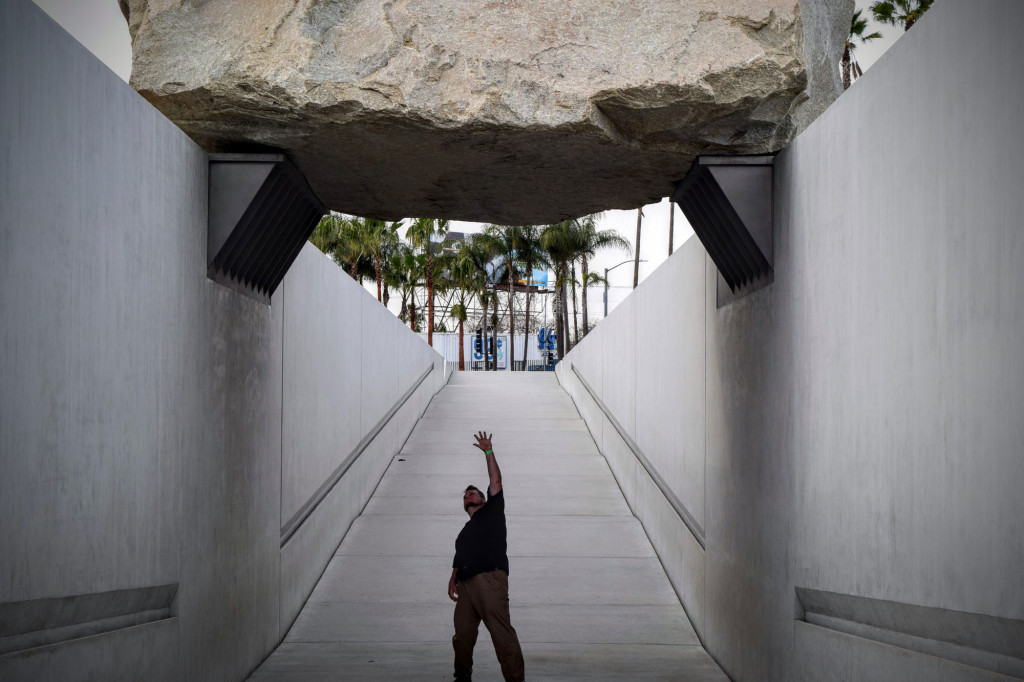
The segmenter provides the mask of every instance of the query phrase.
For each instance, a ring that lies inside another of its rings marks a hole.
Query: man
[[[455,635],[453,639],[456,682],[471,682],[473,654],[481,619],[489,632],[506,682],[522,682],[524,678],[524,660],[516,632],[509,620],[507,534],[501,476],[491,444],[491,436],[482,431],[475,435],[475,446],[485,453],[489,478],[488,499],[474,485],[467,486],[463,496],[463,505],[470,518],[458,535],[452,573],[448,586],[448,595],[456,604],[454,615]]]

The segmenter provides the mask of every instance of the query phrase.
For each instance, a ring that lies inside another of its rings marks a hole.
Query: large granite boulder
[[[211,151],[284,150],[298,164],[323,202],[334,210],[389,219],[422,216],[504,223],[545,223],[611,208],[632,208],[667,196],[698,153],[764,153],[778,150],[840,94],[838,64],[853,8],[852,0],[120,0],[134,42],[131,84],[203,147]]]

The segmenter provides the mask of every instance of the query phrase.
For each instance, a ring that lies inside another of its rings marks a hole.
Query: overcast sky
[[[119,9],[117,0],[34,0],[38,5],[59,23],[74,37],[104,62],[125,81],[129,79],[131,64],[131,47],[127,25]],[[641,258],[648,260],[639,267],[641,280],[663,262],[668,252],[669,204],[667,200],[645,207],[641,243]],[[883,38],[858,48],[856,57],[866,71],[902,33],[901,28],[877,26],[870,21],[868,33],[877,30],[883,34]],[[636,210],[607,212],[600,225],[602,229],[614,229],[633,244],[636,228]],[[611,287],[609,299],[611,308],[629,293],[632,283],[632,266],[624,265],[611,272],[609,279]],[[632,252],[627,253],[613,252],[599,255],[591,265],[593,271],[603,274],[603,268],[611,267],[632,256]],[[680,210],[675,208],[675,244],[676,248],[693,234]],[[452,222],[451,230],[471,232],[480,230],[480,224]],[[600,310],[601,296],[599,291],[590,295],[590,307]],[[867,0],[858,0],[857,4],[867,14]]]

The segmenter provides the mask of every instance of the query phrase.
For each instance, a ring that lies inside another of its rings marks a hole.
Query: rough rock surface
[[[764,153],[781,149],[840,93],[837,67],[854,0],[120,0],[134,40],[132,85],[203,147],[211,151],[284,150],[299,165],[324,203],[335,210],[389,219],[418,216],[506,223],[545,223],[611,208],[632,208],[667,196],[698,153]]]

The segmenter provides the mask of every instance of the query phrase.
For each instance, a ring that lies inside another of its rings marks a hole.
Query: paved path
[[[443,681],[452,679],[452,604],[446,594],[455,538],[467,518],[461,507],[461,493],[468,483],[486,487],[486,462],[470,436],[481,428],[490,432],[503,477],[508,523],[511,616],[523,646],[528,680],[631,680],[727,680],[701,647],[639,522],[633,517],[609,469],[571,401],[550,373],[455,373],[449,384],[436,396],[342,543],[284,642],[250,679],[257,680]],[[501,675],[485,628],[476,646],[474,681],[500,682]]]

